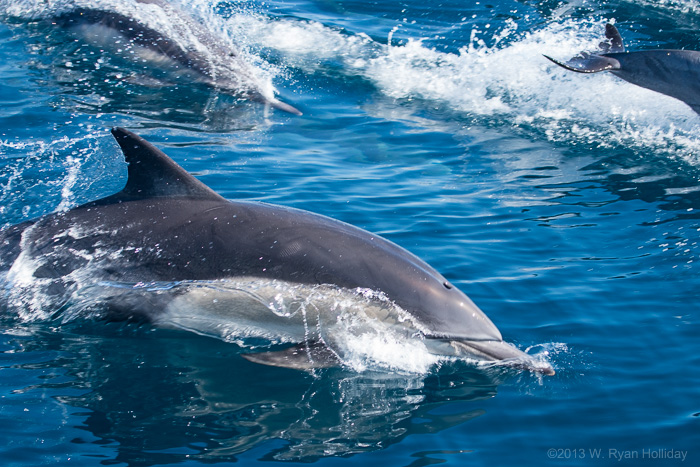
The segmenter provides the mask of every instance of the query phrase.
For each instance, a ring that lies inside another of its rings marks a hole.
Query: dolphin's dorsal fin
[[[193,198],[223,200],[221,196],[191,175],[164,153],[142,138],[123,128],[114,128],[111,132],[121,148],[128,166],[128,178],[125,188],[114,196],[110,197],[110,201],[157,197],[172,197],[179,196]]]
[[[621,36],[619,32],[615,26],[609,23],[606,26],[606,37],[610,42],[610,48],[609,52],[618,53],[624,52],[625,50],[624,44]]]

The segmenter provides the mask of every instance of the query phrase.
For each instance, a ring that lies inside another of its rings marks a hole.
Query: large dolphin
[[[342,360],[345,350],[341,330],[362,333],[379,321],[388,331],[418,341],[436,355],[472,357],[482,361],[505,361],[509,365],[553,375],[552,367],[504,342],[498,329],[468,297],[422,260],[384,238],[336,220],[301,210],[255,202],[229,202],[188,173],[152,144],[123,128],[111,130],[128,162],[128,179],[123,190],[109,197],[0,230],[0,271],[5,271],[6,299],[25,310],[37,296],[30,293],[34,284],[43,287],[41,306],[69,314],[73,308],[93,310],[108,320],[147,320],[158,325],[188,329],[201,334],[240,338],[226,333],[232,328],[243,337],[264,338],[272,342],[298,344],[283,350],[249,354],[247,358],[258,363],[297,368],[335,366]]]
[[[608,71],[621,78],[636,85],[673,97],[684,102],[696,112],[700,114],[700,52],[687,50],[664,49],[633,52],[626,52],[621,36],[614,25],[606,24],[606,37],[610,43],[602,43],[603,53],[584,53],[565,62],[561,62],[545,55],[551,61],[569,70],[582,73],[592,73]]]
[[[297,115],[302,115],[299,110],[275,98],[273,89],[263,89],[253,67],[240,57],[240,53],[209,32],[202,24],[182,10],[163,0],[134,0],[139,4],[147,5],[132,12],[90,7],[80,7],[58,13],[51,18],[51,23],[65,28],[84,41],[109,51],[140,65],[146,63],[150,66],[193,81],[200,82],[230,94],[243,97]],[[148,18],[148,8],[161,8],[170,20],[171,36],[148,25],[141,18]]]

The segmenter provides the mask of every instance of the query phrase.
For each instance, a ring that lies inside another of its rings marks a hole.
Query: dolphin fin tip
[[[603,71],[612,71],[620,69],[620,62],[614,58],[592,54],[584,54],[584,55],[572,58],[566,62],[559,61],[549,56],[545,55],[543,56],[559,66],[568,70],[580,73],[595,73]]]
[[[565,67],[566,67],[564,63],[557,60],[545,54],[543,54],[544,57],[554,63],[560,66]]]
[[[125,137],[131,135],[132,133],[122,127],[112,127],[110,131],[114,138]]]
[[[301,111],[291,105],[290,105],[278,100],[274,100],[269,102],[272,107],[292,114],[298,116],[302,116],[303,114]]]

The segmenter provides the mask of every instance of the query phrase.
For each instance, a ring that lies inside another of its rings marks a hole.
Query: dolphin
[[[265,104],[296,115],[302,115],[298,109],[275,98],[272,90],[265,90],[258,84],[260,79],[255,77],[256,69],[242,59],[239,52],[227,45],[208,31],[202,24],[180,9],[163,0],[136,0],[136,4],[147,5],[138,8],[137,14],[146,18],[151,4],[161,9],[168,17],[172,31],[171,37],[151,27],[136,17],[121,12],[89,7],[81,7],[58,13],[51,18],[51,23],[64,28],[86,42],[109,51],[137,64],[146,63],[156,69],[168,71],[173,75],[200,82],[229,94]]]
[[[584,53],[565,62],[561,62],[545,54],[545,57],[563,68],[580,73],[592,73],[608,71],[628,82],[681,100],[693,109],[696,113],[700,113],[700,52],[687,50],[665,49],[630,52],[626,52],[620,33],[613,24],[606,24],[606,36],[610,43],[601,43],[602,53]]]
[[[210,189],[146,140],[120,127],[111,130],[128,164],[128,180],[120,193],[0,230],[0,271],[4,270],[6,301],[24,311],[34,303],[67,315],[73,308],[109,320],[136,320],[228,339],[263,339],[274,344],[293,344],[280,350],[246,354],[246,358],[257,363],[303,369],[339,366],[348,351],[343,333],[376,331],[379,322],[380,331],[418,341],[435,355],[497,362],[546,374],[555,373],[551,366],[505,342],[494,323],[463,293],[424,261],[384,238],[340,221],[306,211],[258,202],[229,201]],[[42,287],[41,293],[32,295],[32,286]]]

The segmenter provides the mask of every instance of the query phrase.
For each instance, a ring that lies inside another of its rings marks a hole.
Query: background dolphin
[[[177,7],[162,0],[135,0],[139,4],[154,5],[164,10],[172,22],[173,35],[154,29],[139,18],[122,12],[90,7],[80,7],[60,13],[52,18],[52,23],[67,29],[82,40],[115,53],[131,61],[144,62],[154,68],[169,71],[171,75],[178,75],[190,80],[203,83],[230,94],[253,100],[296,115],[302,115],[299,110],[275,98],[273,89],[261,89],[254,67],[241,58],[239,53],[207,30],[205,26]],[[146,18],[148,10],[137,10]]]
[[[111,196],[0,231],[0,271],[5,270],[10,306],[25,307],[28,297],[41,298],[43,304],[63,313],[92,311],[108,319],[136,319],[186,329],[202,334],[229,337],[228,330],[235,326],[236,339],[241,336],[299,345],[278,351],[248,355],[250,361],[299,369],[338,365],[344,355],[344,332],[363,332],[381,322],[383,331],[417,339],[438,355],[467,356],[489,361],[507,360],[510,364],[553,375],[552,368],[504,342],[500,333],[486,315],[465,295],[421,259],[385,239],[344,223],[305,211],[260,203],[227,201],[191,175],[154,146],[125,129],[112,130],[128,162],[128,179],[124,190]],[[42,287],[40,296],[29,292],[37,283]]]
[[[695,112],[700,113],[700,52],[694,51],[665,49],[633,52],[626,52],[619,31],[611,24],[606,24],[606,37],[611,43],[601,43],[604,53],[594,54],[584,53],[564,63],[545,55],[551,61],[569,70],[582,73],[594,73],[602,71],[608,71],[625,80],[642,87],[679,99],[691,107]]]

